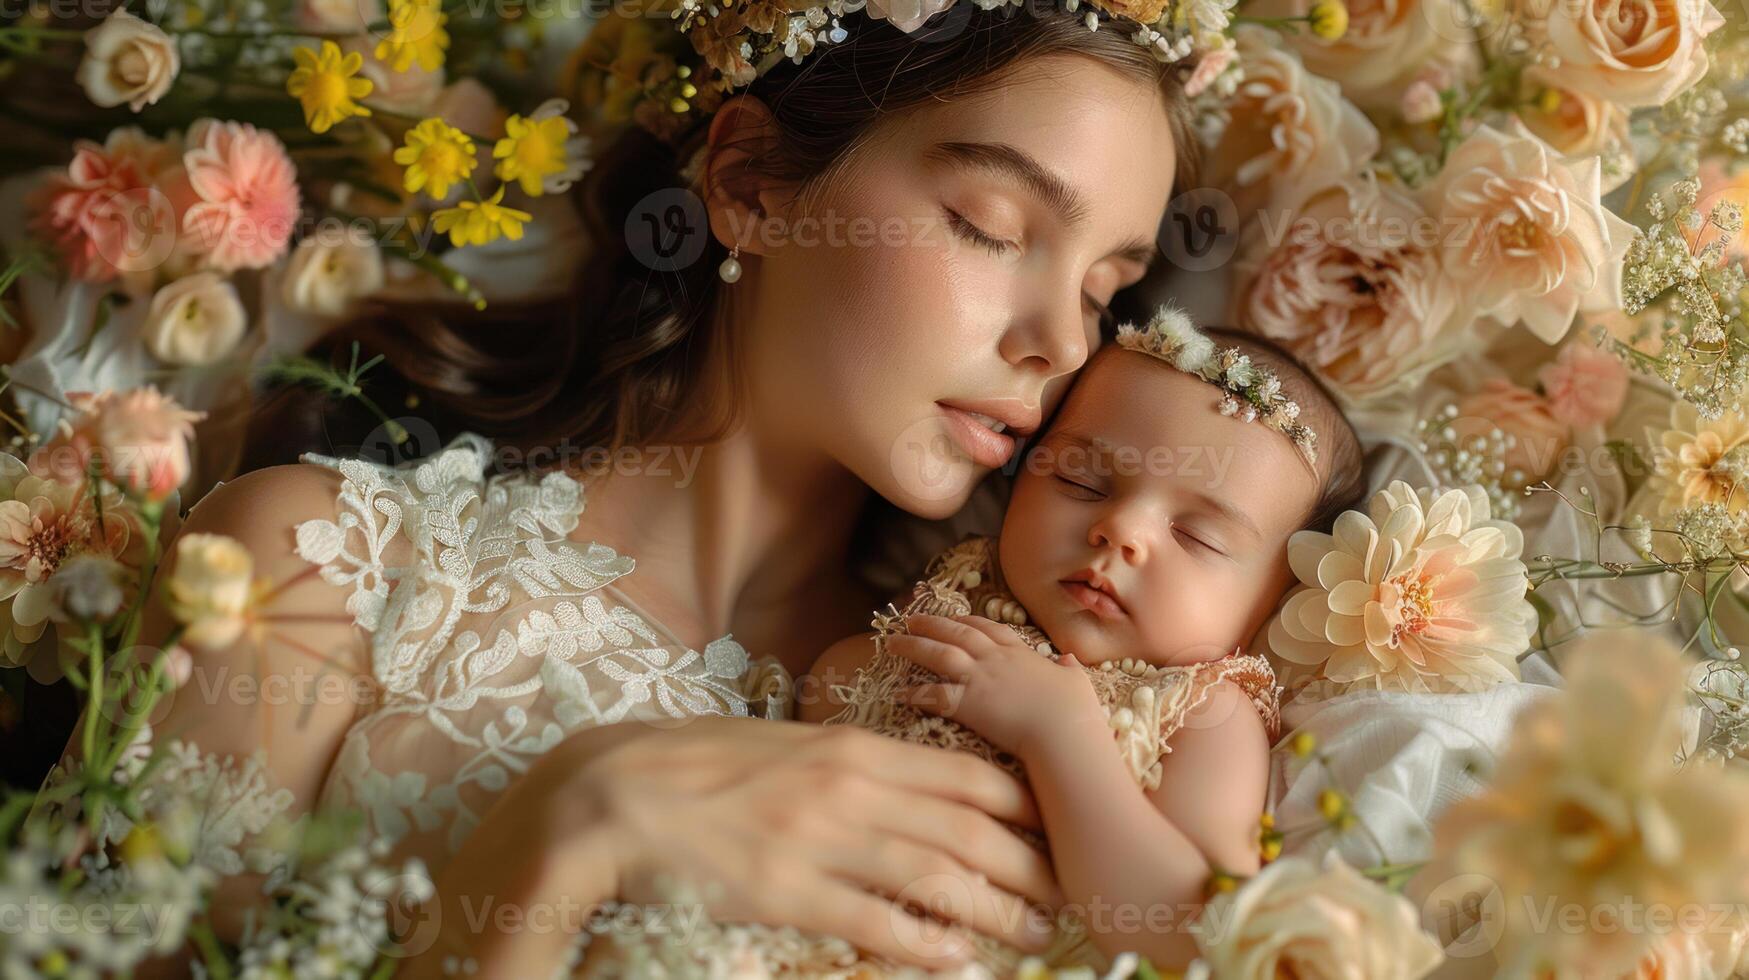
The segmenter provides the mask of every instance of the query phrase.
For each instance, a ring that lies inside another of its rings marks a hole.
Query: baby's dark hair
[[[1358,436],[1330,389],[1290,351],[1269,338],[1228,327],[1204,327],[1202,331],[1220,347],[1236,347],[1256,365],[1273,371],[1281,381],[1284,393],[1301,407],[1299,419],[1317,433],[1318,468],[1322,481],[1319,495],[1301,528],[1329,532],[1340,513],[1358,507],[1365,498],[1366,485],[1363,454]]]

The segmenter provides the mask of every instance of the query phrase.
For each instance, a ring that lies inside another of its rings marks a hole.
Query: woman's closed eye
[[[960,238],[984,248],[992,254],[999,257],[1018,247],[1015,243],[990,235],[962,215],[950,208],[943,206],[943,212],[950,227]]]

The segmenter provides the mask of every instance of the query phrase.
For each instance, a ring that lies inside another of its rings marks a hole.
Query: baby
[[[1049,940],[1039,946],[1048,965],[1105,967],[1118,952],[1135,951],[1160,964],[1182,964],[1195,954],[1187,929],[1214,874],[1250,875],[1260,866],[1256,837],[1278,719],[1276,678],[1262,656],[1240,652],[1268,619],[1293,579],[1286,544],[1297,529],[1330,527],[1338,513],[1358,504],[1362,490],[1358,440],[1325,389],[1286,353],[1251,336],[1221,332],[1220,346],[1168,306],[1140,330],[1128,325],[1085,368],[1041,438],[1027,452],[997,539],[971,537],[935,558],[903,609],[875,617],[876,632],[849,637],[825,651],[798,692],[802,720],[860,726],[907,740],[976,752],[1030,781],[1069,916],[1030,908]],[[761,972],[781,976],[875,977],[900,972],[835,940],[753,928],[738,934],[740,961],[756,956]],[[977,963],[998,977],[1011,976],[1024,953],[970,931]],[[977,917],[1003,922],[1001,908]]]

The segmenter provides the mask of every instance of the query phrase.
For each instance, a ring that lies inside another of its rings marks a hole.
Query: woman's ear
[[[728,249],[738,245],[742,253],[761,255],[768,254],[779,232],[772,224],[781,220],[781,203],[790,200],[793,187],[764,173],[759,161],[773,159],[781,147],[778,125],[770,109],[756,97],[741,94],[724,101],[712,118],[707,137],[707,159],[702,188],[712,233]]]

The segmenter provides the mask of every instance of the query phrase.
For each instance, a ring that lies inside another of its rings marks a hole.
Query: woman
[[[969,5],[911,36],[856,14],[850,37],[798,67],[783,63],[721,106],[702,138],[709,150],[697,184],[713,238],[701,259],[670,277],[640,265],[622,230],[642,191],[680,184],[677,158],[631,136],[604,155],[581,193],[600,247],[580,288],[581,318],[538,342],[527,329],[504,341],[543,373],[537,385],[514,379],[503,358],[452,371],[463,335],[382,319],[358,329],[428,389],[427,409],[521,450],[551,442],[625,448],[608,471],[480,474],[497,450],[482,438],[464,438],[414,469],[323,460],[254,471],[211,492],[181,530],[234,536],[253,553],[256,575],[285,583],[271,611],[280,626],[256,649],[198,652],[194,674],[155,731],[222,755],[264,750],[270,779],[290,792],[292,814],[326,801],[363,806],[374,828],[429,865],[438,889],[406,975],[438,975],[468,957],[483,976],[549,975],[573,938],[535,918],[608,900],[660,901],[665,877],[703,885],[708,914],[829,932],[902,962],[939,967],[958,961],[964,945],[889,898],[930,873],[948,872],[976,899],[955,924],[1027,945],[1015,904],[1056,895],[1048,864],[1001,825],[1038,819],[1018,784],[985,762],[859,732],[741,716],[778,713],[787,681],[885,602],[848,573],[856,520],[876,495],[923,518],[950,516],[1051,408],[1100,336],[1114,294],[1141,278],[1190,143],[1181,75],[1116,30],[1089,31],[1078,13],[975,11]],[[369,682],[362,698],[322,698],[271,711],[200,680],[224,669],[288,678],[336,668]],[[255,883],[241,875],[225,884],[239,910]]]

